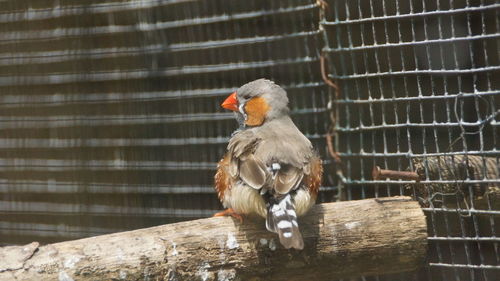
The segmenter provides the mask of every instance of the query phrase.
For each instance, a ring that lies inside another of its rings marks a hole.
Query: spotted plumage
[[[314,151],[311,143],[298,129],[289,116],[288,99],[285,91],[270,80],[260,79],[246,84],[241,87],[223,103],[223,107],[234,111],[240,127],[232,136],[228,145],[228,151],[219,163],[215,177],[215,187],[219,198],[228,211],[223,212],[224,215],[231,214],[236,216],[256,214],[266,219],[267,230],[278,233],[282,245],[286,248],[302,249],[304,245],[297,218],[305,214],[314,204],[321,184],[322,170],[321,160]]]

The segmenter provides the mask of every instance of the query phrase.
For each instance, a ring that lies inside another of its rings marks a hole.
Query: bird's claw
[[[243,216],[235,212],[232,208],[229,208],[225,210],[214,214],[213,217],[228,216],[230,216],[239,220],[241,224],[242,222],[243,224]]]

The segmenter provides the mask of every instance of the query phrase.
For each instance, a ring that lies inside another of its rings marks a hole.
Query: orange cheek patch
[[[255,97],[248,101],[245,105],[245,111],[247,115],[247,119],[245,123],[246,125],[251,126],[260,126],[264,121],[269,110],[270,110],[270,106],[267,103],[264,98],[260,97]]]

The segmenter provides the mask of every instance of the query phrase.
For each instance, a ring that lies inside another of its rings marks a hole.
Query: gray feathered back
[[[235,160],[231,162],[235,169],[239,169],[240,173],[239,176],[246,182],[256,189],[261,188],[270,178],[268,167],[271,167],[273,163],[280,163],[282,168],[274,179],[273,188],[276,192],[283,194],[296,187],[301,182],[303,175],[309,171],[309,161],[313,154],[312,146],[310,142],[296,127],[288,116],[283,117],[267,122],[262,126],[250,128],[237,132],[231,139],[228,146],[228,150]]]

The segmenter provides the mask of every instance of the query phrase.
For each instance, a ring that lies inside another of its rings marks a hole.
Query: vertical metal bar
[[[401,153],[400,140],[400,128],[395,128],[396,136],[396,153]],[[392,99],[396,99],[396,91],[395,86],[394,77],[390,76],[389,79]],[[399,124],[399,120],[398,107],[396,103],[392,101],[392,107],[394,115],[394,120],[395,124]],[[385,48],[388,62],[388,66],[389,70],[393,70],[395,68],[393,65],[389,48]],[[389,32],[387,25],[387,21],[383,22],[385,37],[385,43],[388,44],[390,43]],[[384,0],[382,1],[383,15],[384,17],[388,17],[386,1]],[[401,171],[403,168],[401,161],[401,158],[397,157],[397,170]],[[398,185],[399,187],[399,196],[404,194],[402,185]],[[398,1],[395,1],[396,5],[396,10],[399,14],[399,6]],[[400,29],[400,21],[396,19],[398,30],[398,34]],[[401,55],[401,48],[398,49]],[[384,149],[386,149],[386,144],[384,144]]]
[[[352,38],[353,34],[350,25],[345,28],[347,29],[346,34],[348,43],[348,47],[351,48],[354,46]],[[353,73],[357,73],[356,57],[356,53],[351,53],[351,60],[350,60]],[[351,16],[350,13],[348,3],[347,1],[344,1],[345,16],[345,20],[349,20]],[[354,80],[356,91],[356,98],[360,100],[360,90],[359,83],[358,79]],[[359,133],[359,139],[360,147],[363,148],[363,133],[361,130]],[[358,110],[358,116],[359,124],[362,124],[363,118],[362,110]],[[365,198],[365,187],[361,185],[360,189],[361,193],[361,198]],[[350,158],[347,160],[352,166],[352,162],[358,160]],[[346,111],[350,111],[352,107],[350,105],[346,105]],[[350,100],[351,98],[349,95],[350,91],[346,90],[346,99],[348,96]],[[363,181],[364,177],[363,170],[361,168],[361,178]],[[363,159],[359,159],[362,168],[364,162]],[[348,138],[353,138],[355,134],[350,133]],[[349,185],[348,188],[350,191],[353,187],[353,185]],[[352,179],[352,176],[349,178]],[[358,190],[355,191],[358,192]]]
[[[463,123],[464,109],[464,104],[462,99],[460,99],[459,102],[460,113],[459,117],[457,121],[459,124]],[[464,246],[466,254],[467,263],[472,264],[471,252],[469,246],[467,242],[464,242]],[[464,151],[467,152],[468,148],[467,142],[465,136],[465,130],[461,125],[461,130],[462,138],[461,136]],[[459,216],[462,237],[466,237],[467,230],[464,224],[464,218],[461,216]],[[475,280],[474,270],[471,267],[469,270],[471,280]],[[456,197],[457,202],[457,206],[461,205],[460,198]],[[470,180],[470,176],[467,170],[466,173],[466,180]],[[468,164],[467,157],[464,157],[466,167]],[[459,87],[461,93],[463,88]],[[473,217],[473,214],[469,215]],[[456,111],[456,104],[455,109]],[[468,199],[463,199],[466,200]]]
[[[487,67],[491,66],[490,59],[488,56],[487,47],[488,49],[488,40],[484,39],[483,42],[483,49],[482,47],[484,58],[486,68]],[[497,111],[496,110],[493,96],[485,98],[488,103],[487,110],[490,106],[489,112],[493,114]],[[491,234],[494,238],[497,236],[494,217],[489,214],[488,218],[490,225],[491,230]],[[485,36],[487,33],[486,26],[485,17],[484,13],[481,13],[481,35]],[[495,258],[496,264],[500,264],[500,256],[498,246],[498,242],[493,242],[493,246],[495,254]],[[498,147],[496,144],[496,126],[491,126],[493,147]],[[492,77],[491,73],[487,72],[487,90],[492,92],[492,88],[491,81]],[[484,167],[483,172],[486,178],[488,178],[486,168],[486,164],[485,157],[482,158]],[[488,210],[492,210],[492,208],[489,196],[486,196],[485,201],[486,199]],[[498,10],[494,10],[496,15],[495,19],[497,26],[497,33],[499,30],[498,22],[499,22]],[[483,151],[484,147],[483,141],[481,141],[481,151]],[[479,5],[484,6],[484,0],[481,0]],[[497,156],[497,166],[500,166],[498,162],[499,158]]]
[[[450,252],[451,258],[451,264],[456,263],[457,260],[455,250],[452,244],[448,242],[448,247]],[[448,218],[451,215],[447,213],[442,213],[443,217],[445,221],[445,228],[447,233],[451,233],[451,230]],[[443,46],[439,45],[439,50],[440,60],[441,69],[445,69],[445,60],[442,47]],[[443,25],[441,17],[438,17],[438,31],[439,39],[444,39],[443,34],[442,27]],[[450,117],[449,103],[449,99],[445,99],[446,113],[447,123],[451,122]],[[443,77],[442,80],[443,80],[444,92],[443,94],[444,96],[448,95],[448,90],[447,77]],[[434,132],[436,143],[436,151],[438,154],[441,150],[438,143],[438,137],[435,128]],[[455,276],[455,280],[461,280],[458,269],[454,267],[453,270]],[[447,130],[448,143],[452,143],[451,130]],[[438,175],[440,180],[444,179],[442,176],[441,170],[438,170]],[[437,10],[441,10],[441,5],[440,1],[437,1]],[[433,120],[436,120],[436,110],[437,109],[433,108],[433,112],[434,116]],[[436,243],[440,243],[437,240]],[[452,149],[451,147],[448,149]],[[432,104],[435,105],[435,103]]]
[[[362,51],[363,66],[365,73],[368,73],[368,68],[367,55],[365,50]],[[375,132],[367,132],[371,137],[371,150],[375,152]],[[370,102],[368,105],[369,109],[369,113],[371,125],[374,125],[374,120],[372,104]],[[363,120],[364,118],[363,109],[358,110],[359,118],[359,126],[362,128],[364,122]],[[365,45],[364,35],[365,34],[363,22],[360,26],[361,40],[361,45]],[[369,78],[366,78],[367,90],[367,94],[370,99],[371,97],[371,87],[370,83]],[[351,48],[353,47],[351,35],[352,31],[351,30],[350,25],[348,25],[349,47]],[[363,130],[362,129],[359,131],[360,137],[360,147],[363,148],[364,144]],[[361,170],[361,179],[364,180],[364,172],[363,168],[364,164],[364,159],[360,159]],[[358,0],[358,12],[360,17],[363,17],[361,6],[362,4],[361,0]],[[366,198],[366,191],[364,187],[365,186],[361,186],[361,198]],[[359,73],[355,62],[353,62],[353,72],[355,75]],[[361,92],[357,90],[357,99],[360,100],[361,98]],[[375,159],[372,159],[372,165],[375,165]],[[346,2],[346,10],[348,10],[347,0]],[[353,59],[355,59],[354,52],[353,53]]]
[[[386,129],[382,129],[383,153],[384,167],[389,168],[389,167],[386,155],[388,154]],[[383,100],[385,99],[383,85],[383,79],[379,76],[377,80],[378,82],[380,94],[380,99]],[[381,104],[382,120],[382,125],[387,124],[386,119],[386,106],[385,108],[386,103],[385,102]],[[381,73],[380,65],[380,61],[379,59],[377,50],[374,50],[374,55],[376,67],[376,72]],[[374,46],[378,44],[377,39],[375,28],[375,24],[373,21],[371,24],[372,34],[374,42]],[[376,16],[374,11],[373,4],[372,0],[369,1],[371,15],[372,17]],[[387,196],[391,196],[391,186],[387,183],[386,188]],[[382,0],[384,6],[386,1]],[[368,68],[368,64],[366,67]],[[387,37],[387,32],[386,35]],[[374,150],[375,153],[375,149]]]
[[[426,140],[426,128],[422,128],[422,152],[424,155],[427,154]],[[416,78],[418,97],[423,98],[421,86],[421,77],[417,73]],[[434,234],[438,233],[437,232],[436,219],[436,214],[433,212],[431,212],[431,216],[432,228]],[[411,31],[413,42],[418,41],[416,34],[415,27],[415,23],[413,19],[411,19]],[[414,61],[415,69],[419,70],[419,65],[417,57],[418,48],[413,47],[413,57]],[[420,117],[421,122],[424,123],[424,112],[422,102],[422,98],[418,102]],[[436,242],[436,249],[439,261],[442,262],[443,260],[443,256],[441,250],[440,244]],[[430,178],[429,177],[429,170],[427,160],[428,159],[424,158],[424,166],[426,179]],[[425,32],[425,41],[428,38],[426,33],[427,25],[425,17],[424,16],[423,23],[423,28]],[[427,62],[430,69],[431,65],[430,58],[428,50],[428,46],[426,46],[426,53],[428,60]],[[410,0],[410,13],[414,13],[413,1]],[[428,186],[425,186],[428,195],[432,196],[432,193]],[[445,279],[445,274],[443,270],[439,270],[443,279]],[[422,2],[423,6],[425,4]],[[425,5],[424,10],[425,12]]]
[[[434,143],[437,154],[441,151],[438,141],[440,139],[437,130],[437,128],[433,128],[434,139]],[[447,233],[451,233],[450,225],[448,219],[449,214],[445,213],[441,213],[445,222],[445,228]],[[426,44],[426,54],[428,58],[428,63],[429,69],[433,69],[433,64],[431,60],[431,55],[430,46]],[[453,246],[448,242],[448,248],[450,252],[451,258],[452,264],[456,258]],[[425,17],[424,20],[424,34],[425,40],[429,40],[429,36],[427,28],[428,27],[427,22]],[[436,102],[432,100],[432,108],[433,120],[436,121],[437,120],[436,111]],[[431,78],[430,76],[432,90],[431,95],[434,96],[436,88],[434,78],[431,74]],[[444,60],[441,46],[439,44],[439,52],[441,60],[441,69],[444,69]],[[441,40],[442,37],[441,24],[441,17],[438,17],[438,31]],[[460,277],[456,268],[453,268],[454,275],[456,280],[460,280]],[[443,180],[441,170],[438,170],[438,176],[440,180]],[[423,13],[428,12],[424,1],[423,2]],[[440,10],[440,4],[437,0],[437,9]],[[434,243],[438,244],[442,242],[436,241]],[[440,247],[438,247],[438,251],[440,251]],[[447,78],[444,76],[443,80]],[[443,269],[440,270],[443,271]]]
[[[353,161],[349,158],[345,161],[346,165],[346,169],[347,181],[346,185],[347,191],[347,200],[353,200],[352,191],[352,186],[350,183],[352,180],[351,161]],[[336,26],[336,33],[337,48],[342,48],[342,32],[340,26]],[[340,21],[338,12],[340,7],[339,1],[334,1],[334,19],[336,23]],[[342,52],[340,55],[340,61],[341,69],[342,73],[347,73],[346,68],[346,58]],[[346,114],[345,118],[347,127],[350,127],[351,120],[350,115],[350,111],[348,105],[344,105],[346,108],[345,112]],[[349,94],[350,92],[348,88],[341,84],[343,94],[345,99],[348,100],[350,99]],[[350,135],[348,135],[346,146],[346,153],[350,154],[352,153],[350,141]],[[360,90],[356,80],[355,83],[356,90]]]
[[[475,59],[473,46],[471,41],[468,41],[469,53],[471,63],[473,69],[476,68],[476,64]],[[473,185],[469,184],[468,185],[470,200],[470,208],[474,209],[475,207],[474,200],[475,196],[474,194]],[[474,103],[476,111],[476,117],[479,122],[481,119],[479,105],[478,97],[476,95],[474,98]],[[472,37],[473,33],[471,29],[472,22],[471,21],[471,14],[467,12],[467,34]],[[472,217],[476,238],[480,235],[477,216],[472,215]],[[480,151],[483,152],[483,143],[484,143],[482,130],[483,126],[479,126],[477,133],[479,133]],[[483,254],[481,242],[477,242],[477,245],[481,264],[485,264],[485,260]],[[473,89],[474,93],[478,92],[477,88],[478,78],[476,73],[473,73]],[[481,272],[485,281],[488,281],[488,277],[485,270],[481,270]],[[483,171],[483,180],[486,173],[486,165],[484,165]],[[467,7],[471,7],[470,4],[470,0],[467,0],[466,3]],[[467,170],[468,176],[467,174],[468,179],[472,179],[472,174],[471,176]],[[485,163],[484,155],[482,157],[483,163]]]
[[[406,131],[408,151],[407,152],[409,156],[413,154],[412,142],[412,138],[409,126],[404,130]],[[400,54],[401,64],[401,71],[403,72],[409,69],[408,63],[404,55],[402,48],[399,48]],[[404,97],[408,98],[410,95],[410,91],[408,79],[408,76],[403,76],[404,93]],[[410,115],[410,109],[411,103],[407,102],[405,105],[405,118],[406,116],[405,124],[411,124]],[[403,43],[402,30],[401,25],[398,19],[397,24],[398,43]],[[396,5],[396,14],[401,14],[400,4],[399,6],[400,1],[395,1]],[[414,170],[412,160],[408,159],[410,170],[412,171]],[[413,189],[414,195],[417,199],[415,189]],[[429,271],[430,273],[430,268]]]
[[[324,47],[332,45],[331,41],[328,35],[327,31],[323,25],[323,21],[327,20],[325,12],[321,6],[319,12],[318,16],[319,22],[317,27],[320,32],[322,36],[315,37],[314,41],[318,47],[316,49],[316,56],[320,57],[324,56],[325,61],[327,55],[324,51]],[[335,99],[333,95],[337,95],[337,92],[333,93],[331,92],[335,90],[328,86],[326,90],[321,90],[322,92],[320,104],[326,105],[327,108],[330,115],[327,119],[333,122],[330,118],[334,114],[338,115],[338,109],[334,108],[337,105],[333,104]],[[341,194],[341,188],[337,188],[342,185],[342,179],[337,178],[337,182],[334,178],[334,172],[325,174],[326,183],[330,186],[334,186],[336,183],[337,190],[336,194],[334,193],[331,199],[324,198],[325,201],[336,201],[340,200]],[[330,132],[329,128],[331,125],[334,132],[339,123],[333,125],[329,121],[327,125],[326,121],[324,127],[327,136]],[[339,146],[339,138],[334,136],[334,146],[337,150]],[[324,149],[326,155],[328,155],[328,145],[327,143]],[[332,71],[336,71],[336,68],[329,66],[328,69]],[[333,114],[332,110],[336,111]],[[333,118],[337,118],[334,115]]]

